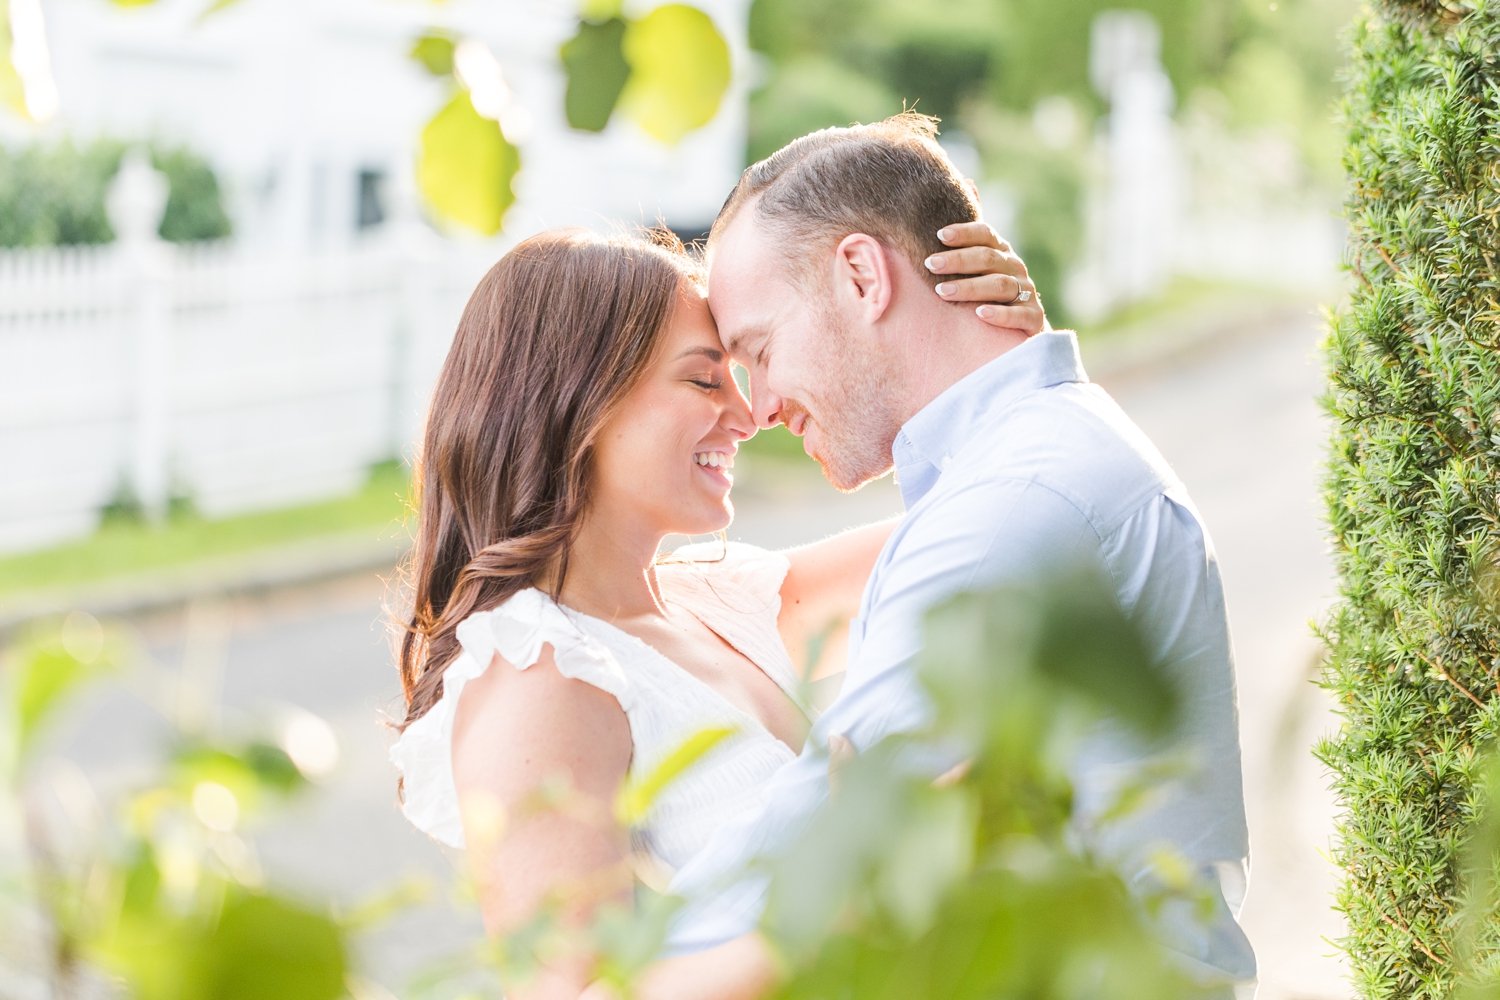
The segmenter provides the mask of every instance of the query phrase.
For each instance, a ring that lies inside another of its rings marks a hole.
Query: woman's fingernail
[[[945,259],[943,255],[934,255],[926,259],[925,263],[929,270],[937,271],[942,269]]]
[[[945,227],[937,232],[937,236],[939,240],[946,243],[950,240],[953,234],[951,230]]]
[[[977,315],[983,319],[988,319],[995,318],[997,314],[995,307],[988,305],[982,305],[976,308]]]
[[[957,287],[953,283],[944,282],[935,286],[936,293],[940,296],[946,296],[953,293]]]

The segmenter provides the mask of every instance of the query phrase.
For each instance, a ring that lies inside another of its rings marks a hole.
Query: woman
[[[572,232],[543,234],[516,246],[481,280],[466,309],[433,397],[416,476],[420,524],[410,567],[414,607],[399,653],[408,716],[391,757],[403,775],[403,811],[417,826],[448,845],[468,849],[488,932],[505,935],[547,909],[568,925],[584,926],[603,902],[627,902],[642,863],[668,873],[685,862],[719,824],[754,806],[758,787],[799,750],[810,722],[804,682],[789,657],[832,621],[850,618],[891,523],[872,525],[785,553],[714,543],[662,562],[658,550],[666,535],[721,532],[731,521],[731,472],[737,447],[756,430],[709,315],[698,265],[677,246]],[[965,247],[945,271],[993,274],[956,282],[955,302],[995,293],[994,273],[1011,274],[1028,289],[1024,266],[980,223],[957,227]],[[628,778],[648,776],[688,739],[708,728],[729,734],[661,790],[639,818],[615,808]],[[549,957],[543,972],[513,996],[576,996],[592,976],[593,957],[582,945],[575,953]],[[1034,301],[999,310],[995,325],[1040,330],[1045,319]]]

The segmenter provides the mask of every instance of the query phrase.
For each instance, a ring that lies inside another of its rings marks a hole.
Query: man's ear
[[[836,296],[843,299],[848,307],[864,314],[866,320],[873,323],[881,318],[889,307],[894,292],[890,257],[885,247],[873,237],[862,233],[853,233],[843,238],[837,246],[834,255],[834,287]]]

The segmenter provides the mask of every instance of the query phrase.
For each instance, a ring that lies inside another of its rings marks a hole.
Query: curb
[[[39,591],[0,601],[0,638],[29,622],[59,616],[78,609],[98,617],[131,617],[172,609],[209,595],[238,597],[391,569],[410,546],[408,539],[344,536],[282,546],[241,557],[118,579],[79,589]],[[1164,367],[1206,354],[1268,329],[1311,316],[1317,299],[1310,297],[1291,300],[1219,300],[1169,316],[1157,322],[1118,330],[1093,342],[1081,337],[1081,348],[1091,380],[1114,384],[1144,378]]]
[[[0,636],[4,636],[33,621],[61,616],[73,611],[83,611],[101,618],[133,617],[178,607],[209,595],[224,597],[246,596],[393,568],[410,544],[404,539],[379,539],[358,535],[319,539],[260,551],[251,555],[127,577],[77,589],[44,590],[0,600]]]

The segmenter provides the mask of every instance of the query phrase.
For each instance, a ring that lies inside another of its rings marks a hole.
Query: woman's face
[[[603,427],[596,442],[590,504],[592,516],[632,534],[700,534],[721,530],[731,522],[733,510],[729,497],[735,453],[740,443],[756,432],[746,401],[735,381],[702,292],[684,282],[654,358],[636,386],[622,400],[618,411]]]

